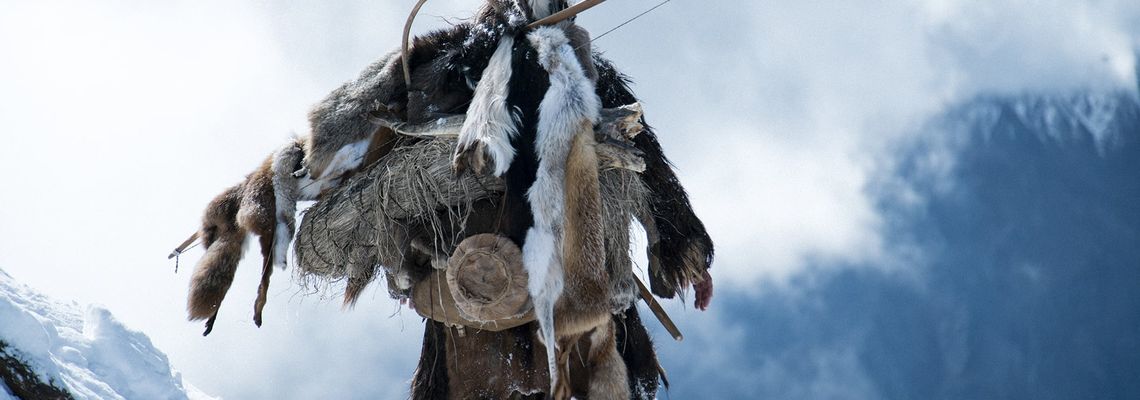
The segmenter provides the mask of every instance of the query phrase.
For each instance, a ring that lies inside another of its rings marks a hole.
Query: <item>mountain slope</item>
[[[147,336],[122,325],[106,309],[88,306],[84,312],[76,303],[60,303],[45,297],[14,281],[12,277],[0,270],[0,342],[6,343],[0,355],[8,361],[15,360],[26,366],[39,382],[61,389],[77,399],[209,399],[191,386],[184,384],[180,374],[172,370],[165,354],[155,348]],[[0,400],[18,391],[12,387],[0,387]]]

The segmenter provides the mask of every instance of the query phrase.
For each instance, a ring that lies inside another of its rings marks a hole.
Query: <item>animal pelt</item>
[[[652,340],[639,315],[637,307],[631,306],[622,312],[614,315],[614,320],[616,347],[627,369],[630,399],[647,400],[655,399],[661,381],[668,389],[668,381],[658,361]]]
[[[346,176],[360,167],[376,148],[376,146],[392,139],[393,134],[374,126],[365,119],[366,113],[379,107],[390,107],[392,93],[403,93],[403,84],[396,74],[395,62],[398,57],[396,52],[392,52],[366,68],[358,79],[348,82],[334,90],[309,112],[310,132],[305,148],[304,169],[308,178],[316,182],[308,191],[318,194],[338,185]]]
[[[447,333],[448,328],[441,323],[431,320],[426,320],[421,356],[411,382],[410,399],[415,400],[445,400],[449,399],[450,384],[449,383]],[[497,398],[509,398],[505,396]]]
[[[492,175],[503,176],[514,161],[516,150],[511,141],[518,136],[518,116],[508,103],[512,71],[512,55],[515,50],[515,40],[513,36],[502,37],[499,45],[493,54],[474,92],[472,101],[467,111],[467,118],[461,128],[453,162],[457,173],[461,173],[469,166],[477,173],[482,173],[486,166],[485,157],[489,159]]]
[[[689,286],[700,282],[708,276],[706,272],[711,266],[714,254],[713,243],[700,219],[695,215],[685,191],[664,154],[653,130],[643,119],[644,132],[633,139],[636,147],[643,152],[647,170],[640,175],[642,180],[651,193],[648,215],[638,215],[649,236],[650,286],[653,294],[666,298],[671,298]],[[629,79],[616,70],[612,63],[599,55],[595,55],[594,60],[599,76],[596,90],[604,107],[613,107],[638,101],[629,87]]]
[[[207,252],[199,262],[191,280],[188,298],[189,320],[207,319],[205,335],[211,332],[219,308],[232,283],[243,252],[247,234],[258,235],[262,260],[262,276],[254,306],[254,321],[257,326],[262,325],[262,312],[267,300],[268,288],[274,265],[284,267],[289,246],[295,227],[294,217],[296,201],[306,199],[301,190],[302,181],[292,175],[301,165],[303,140],[295,140],[271,154],[262,164],[243,181],[220,194],[207,206],[199,233]]]
[[[567,4],[565,0],[533,0],[519,1],[515,0],[519,7],[523,9],[532,20],[536,20],[544,18],[553,14],[556,12],[566,8]]]
[[[205,335],[210,332],[219,307],[232,282],[244,248],[246,231],[237,224],[237,215],[244,185],[244,183],[229,188],[212,200],[207,207],[200,233],[206,252],[199,262],[191,281],[187,306],[190,321],[208,319]]]
[[[606,323],[597,327],[583,337],[589,341],[589,347],[585,349],[586,357],[580,358],[576,361],[584,364],[582,370],[589,372],[589,384],[587,392],[587,399],[605,399],[622,400],[630,398],[630,388],[628,382],[628,369],[617,348],[614,323],[613,319],[607,319]],[[564,363],[571,364],[573,356],[568,354]],[[583,347],[579,346],[577,350],[583,352]]]
[[[262,326],[262,311],[265,305],[268,287],[273,268],[274,244],[277,229],[277,201],[274,186],[275,175],[272,167],[276,157],[271,155],[264,161],[260,167],[248,176],[244,182],[240,204],[237,216],[238,226],[257,236],[262,258],[262,277],[254,307],[254,321],[257,326]]]

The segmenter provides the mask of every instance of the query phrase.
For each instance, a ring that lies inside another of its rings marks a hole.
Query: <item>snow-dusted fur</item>
[[[461,165],[460,158],[472,154],[477,159],[481,159],[483,150],[489,155],[493,164],[492,173],[496,176],[502,176],[508,169],[516,154],[510,140],[518,134],[515,117],[508,108],[507,99],[511,74],[511,59],[514,39],[511,35],[502,38],[483,73],[482,78],[476,86],[471,104],[467,111],[467,117],[460,131],[455,156],[456,165]],[[482,168],[481,163],[476,162],[473,166],[479,173]]]
[[[544,18],[554,13],[556,6],[555,4],[556,0],[526,0],[531,11],[532,15],[535,20]]]

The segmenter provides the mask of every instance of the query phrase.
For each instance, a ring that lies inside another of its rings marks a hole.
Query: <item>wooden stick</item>
[[[657,318],[676,341],[683,341],[683,336],[677,327],[665,311],[662,306],[658,303],[644,283],[634,274],[634,279],[639,287],[641,296],[646,303]]]
[[[195,242],[199,237],[199,232],[196,232],[188,238],[177,247],[168,255],[168,259],[174,258],[179,255],[183,252]]]
[[[567,8],[559,12],[543,18],[528,25],[527,28],[533,29],[540,26],[551,25],[562,21],[572,17],[588,9],[603,3],[606,0],[586,0]]]
[[[409,15],[403,30],[402,45],[402,67],[406,86],[405,89],[410,90],[411,83],[409,53],[409,39],[411,27],[414,20],[421,8],[427,0],[419,0]]]

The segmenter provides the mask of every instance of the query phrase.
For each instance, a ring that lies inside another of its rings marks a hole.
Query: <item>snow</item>
[[[180,373],[172,369],[166,355],[154,347],[149,338],[143,333],[129,329],[114,318],[110,311],[97,306],[83,307],[76,303],[62,303],[48,298],[17,282],[0,269],[0,335],[39,376],[42,381],[51,382],[67,390],[77,399],[151,399],[204,400],[212,398],[183,381]],[[0,400],[7,400],[13,398],[4,386],[0,383]]]
[[[1128,93],[1122,92],[1098,92],[1073,95],[1034,96],[1026,95],[1014,100],[1012,106],[1016,116],[1020,122],[1034,131],[1057,142],[1064,142],[1071,139],[1076,135],[1088,134],[1099,146],[1114,137],[1119,125],[1115,122],[1136,103],[1137,99]],[[1099,147],[1103,154],[1104,149]]]

